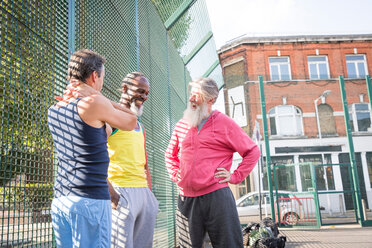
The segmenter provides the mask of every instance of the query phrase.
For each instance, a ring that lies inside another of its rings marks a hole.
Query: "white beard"
[[[202,120],[208,116],[208,105],[205,103],[204,103],[196,108],[197,109],[193,109],[190,102],[188,102],[188,106],[187,108],[184,112],[183,118],[191,127],[195,127],[200,124]]]
[[[142,104],[140,108],[138,108],[135,104],[135,102],[132,102],[130,108],[131,111],[136,114],[137,118],[138,117],[142,116],[143,112],[143,106]]]

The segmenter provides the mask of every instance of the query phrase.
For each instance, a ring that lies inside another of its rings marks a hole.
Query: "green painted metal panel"
[[[166,21],[164,24],[166,29],[169,30],[179,19],[191,6],[193,4],[194,0],[184,0],[182,3],[173,13]]]
[[[207,33],[194,48],[187,56],[185,56],[183,60],[186,65],[191,61],[194,57],[203,47],[213,36],[213,34],[211,31]]]
[[[219,60],[216,60],[210,67],[203,75],[203,77],[208,77],[219,64]]]

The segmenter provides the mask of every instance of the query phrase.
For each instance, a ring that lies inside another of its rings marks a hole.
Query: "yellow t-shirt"
[[[129,131],[116,130],[108,139],[108,151],[110,159],[110,162],[108,170],[108,179],[114,187],[147,187],[147,184],[145,170],[146,159],[145,150],[145,143],[143,131],[141,124],[139,122],[136,129]]]

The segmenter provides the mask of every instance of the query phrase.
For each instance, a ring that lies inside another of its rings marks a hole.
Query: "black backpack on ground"
[[[264,218],[261,222],[260,225],[261,226],[265,227],[270,228],[271,231],[274,237],[278,237],[279,234],[278,223],[276,223],[269,217]]]
[[[252,248],[285,248],[286,237],[282,236],[278,237],[279,233],[278,226],[271,218],[267,217],[262,220],[261,223],[250,223],[242,229],[243,235],[243,239],[244,245],[249,246]]]
[[[286,238],[285,236],[281,236],[279,237],[271,237],[259,239],[252,247],[253,248],[285,248]]]

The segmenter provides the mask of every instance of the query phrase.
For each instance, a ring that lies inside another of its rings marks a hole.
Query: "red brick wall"
[[[300,108],[303,113],[315,113],[314,100],[317,98],[326,90],[332,90],[331,94],[326,99],[326,103],[332,107],[334,112],[343,112],[339,81],[337,80],[339,75],[343,75],[347,78],[345,55],[350,54],[354,54],[354,48],[356,48],[358,54],[365,54],[370,75],[372,71],[372,42],[367,41],[365,42],[339,42],[319,43],[315,42],[307,43],[256,44],[243,44],[223,52],[219,54],[220,61],[222,66],[239,57],[245,58],[246,71],[248,75],[248,81],[246,84],[247,104],[251,106],[248,115],[250,115],[250,119],[248,134],[251,135],[255,120],[257,115],[261,115],[260,98],[258,84],[258,75],[262,75],[265,81],[270,80],[270,73],[268,59],[271,56],[276,57],[279,49],[281,56],[289,56],[290,62],[292,81],[288,82],[271,82],[265,83],[265,88],[266,108],[267,112],[274,107],[282,104],[282,96],[287,97],[287,105],[294,105]],[[326,55],[328,58],[328,62],[331,80],[309,80],[309,72],[307,62],[307,56],[312,55],[316,55],[316,49],[318,49],[320,55]],[[368,103],[368,97],[366,84],[365,80],[345,80],[345,85],[348,104],[359,102],[359,96],[361,93],[365,94],[364,101]],[[316,117],[303,117],[304,133],[308,138],[317,137]],[[335,116],[337,132],[339,136],[346,136],[344,119],[343,116]],[[231,82],[225,82],[228,89]],[[262,119],[260,122],[262,129]],[[322,103],[319,99],[318,104]]]

